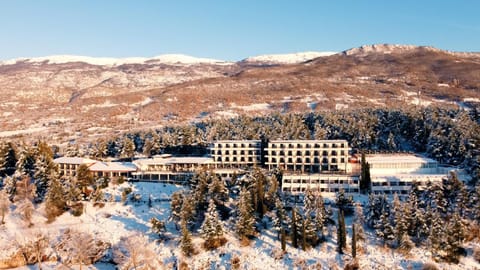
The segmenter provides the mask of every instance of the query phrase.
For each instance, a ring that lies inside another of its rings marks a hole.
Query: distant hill
[[[480,102],[480,54],[443,51],[435,48],[421,46],[380,44],[358,47],[338,53],[309,52],[283,55],[271,55],[252,57],[236,62],[197,58],[181,55],[171,55],[148,58],[127,58],[123,59],[70,56],[59,56],[11,60],[0,62],[0,107],[1,137],[26,135],[30,133],[38,135],[48,134],[51,139],[60,142],[70,139],[88,139],[89,135],[96,136],[133,129],[141,129],[213,117],[229,117],[241,114],[261,114],[273,112],[302,112],[364,107],[449,104],[467,107],[471,104]]]

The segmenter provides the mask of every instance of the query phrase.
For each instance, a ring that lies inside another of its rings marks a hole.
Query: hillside
[[[0,88],[3,94],[0,98],[1,137],[49,134],[52,141],[61,142],[71,139],[83,139],[88,136],[99,136],[134,129],[141,129],[213,117],[229,117],[241,114],[263,114],[273,112],[305,112],[317,110],[331,110],[349,108],[415,105],[420,106],[448,104],[464,107],[480,102],[480,55],[473,53],[455,53],[428,47],[393,45],[373,45],[356,48],[335,54],[302,54],[283,56],[262,56],[233,63],[214,60],[195,60],[184,56],[176,60],[133,58],[120,60],[72,58],[46,58],[5,61],[0,65]],[[307,55],[320,57],[302,62]]]

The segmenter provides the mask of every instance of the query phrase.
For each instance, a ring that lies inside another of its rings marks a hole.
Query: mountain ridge
[[[294,63],[283,64],[236,62],[229,63],[167,64],[156,61],[147,61],[142,64],[132,63],[110,66],[95,65],[79,62],[53,64],[24,61],[9,65],[0,65],[0,88],[4,94],[0,96],[0,121],[4,136],[23,134],[33,131],[40,135],[47,134],[57,141],[88,139],[92,136],[100,136],[132,129],[139,129],[212,118],[222,118],[245,114],[252,115],[276,112],[308,112],[318,110],[333,110],[349,108],[422,106],[435,105],[468,106],[480,103],[480,58],[475,54],[461,54],[418,46],[382,45],[367,45],[347,53],[343,52]]]

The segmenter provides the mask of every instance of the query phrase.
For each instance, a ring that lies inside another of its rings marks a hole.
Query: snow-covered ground
[[[58,237],[60,233],[67,229],[74,229],[92,234],[96,239],[101,239],[110,243],[114,246],[120,242],[121,238],[139,232],[147,236],[156,246],[157,259],[163,263],[164,269],[171,269],[175,266],[185,262],[191,269],[231,269],[232,258],[238,258],[241,269],[343,269],[346,263],[351,262],[351,256],[348,247],[344,255],[339,255],[336,250],[335,227],[331,227],[325,232],[328,236],[326,242],[317,247],[304,251],[294,248],[287,242],[287,253],[281,256],[280,242],[277,238],[277,232],[271,229],[271,224],[267,222],[266,227],[259,236],[246,246],[242,245],[225,222],[225,226],[229,232],[226,236],[228,243],[214,251],[204,251],[201,247],[203,240],[194,232],[193,242],[198,253],[190,258],[184,257],[181,253],[178,242],[178,232],[173,223],[167,221],[170,214],[170,203],[168,199],[173,192],[186,187],[157,183],[140,183],[125,183],[115,187],[111,186],[105,190],[107,201],[104,207],[95,207],[90,203],[86,203],[85,213],[78,217],[74,217],[70,213],[66,213],[56,219],[53,223],[47,224],[43,212],[43,206],[37,207],[34,217],[34,227],[26,228],[15,214],[11,213],[7,216],[5,226],[0,227],[0,258],[7,256],[9,252],[9,243],[38,231],[48,234],[50,238]],[[367,242],[359,244],[364,248],[358,255],[359,259],[360,269],[421,269],[423,263],[431,261],[430,254],[423,249],[415,248],[407,257],[377,245],[373,232],[367,231]],[[152,216],[167,222],[167,236],[171,239],[163,242],[157,240],[156,234],[151,232],[151,226],[149,221]],[[461,260],[459,265],[437,264],[440,269],[480,269],[480,264],[474,261],[471,255]],[[125,204],[121,202],[121,193],[123,189],[131,186],[133,193],[141,195],[140,202],[134,203],[130,201]],[[116,269],[114,265],[106,263],[99,263],[82,268],[89,269],[109,270]],[[57,262],[47,262],[42,264],[43,269],[65,269]],[[352,217],[346,217],[347,235],[351,235]],[[480,243],[469,243],[466,249],[471,251],[475,245],[480,247]],[[37,269],[33,266],[23,266],[16,270]],[[362,195],[355,200],[365,201],[367,197]],[[153,202],[150,208],[147,203],[149,196]],[[77,265],[67,269],[79,269]],[[350,246],[350,239],[347,239],[347,246]]]

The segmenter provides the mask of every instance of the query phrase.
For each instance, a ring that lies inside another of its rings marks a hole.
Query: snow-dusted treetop
[[[249,62],[263,62],[279,64],[291,64],[304,62],[315,58],[333,55],[337,52],[297,52],[299,53],[283,54],[279,54],[263,55],[252,57],[247,58],[242,61]]]
[[[125,64],[143,64],[148,61],[149,62],[168,64],[198,64],[202,63],[219,64],[229,64],[229,62],[214,59],[202,58],[198,58],[181,54],[165,54],[150,58],[142,57],[115,58],[103,57],[94,57],[70,55],[55,55],[42,57],[28,58],[20,58],[3,61],[0,61],[0,65],[11,65],[18,62],[41,63],[46,61],[50,64],[60,64],[76,62],[82,62],[94,65],[100,65],[115,66]]]

